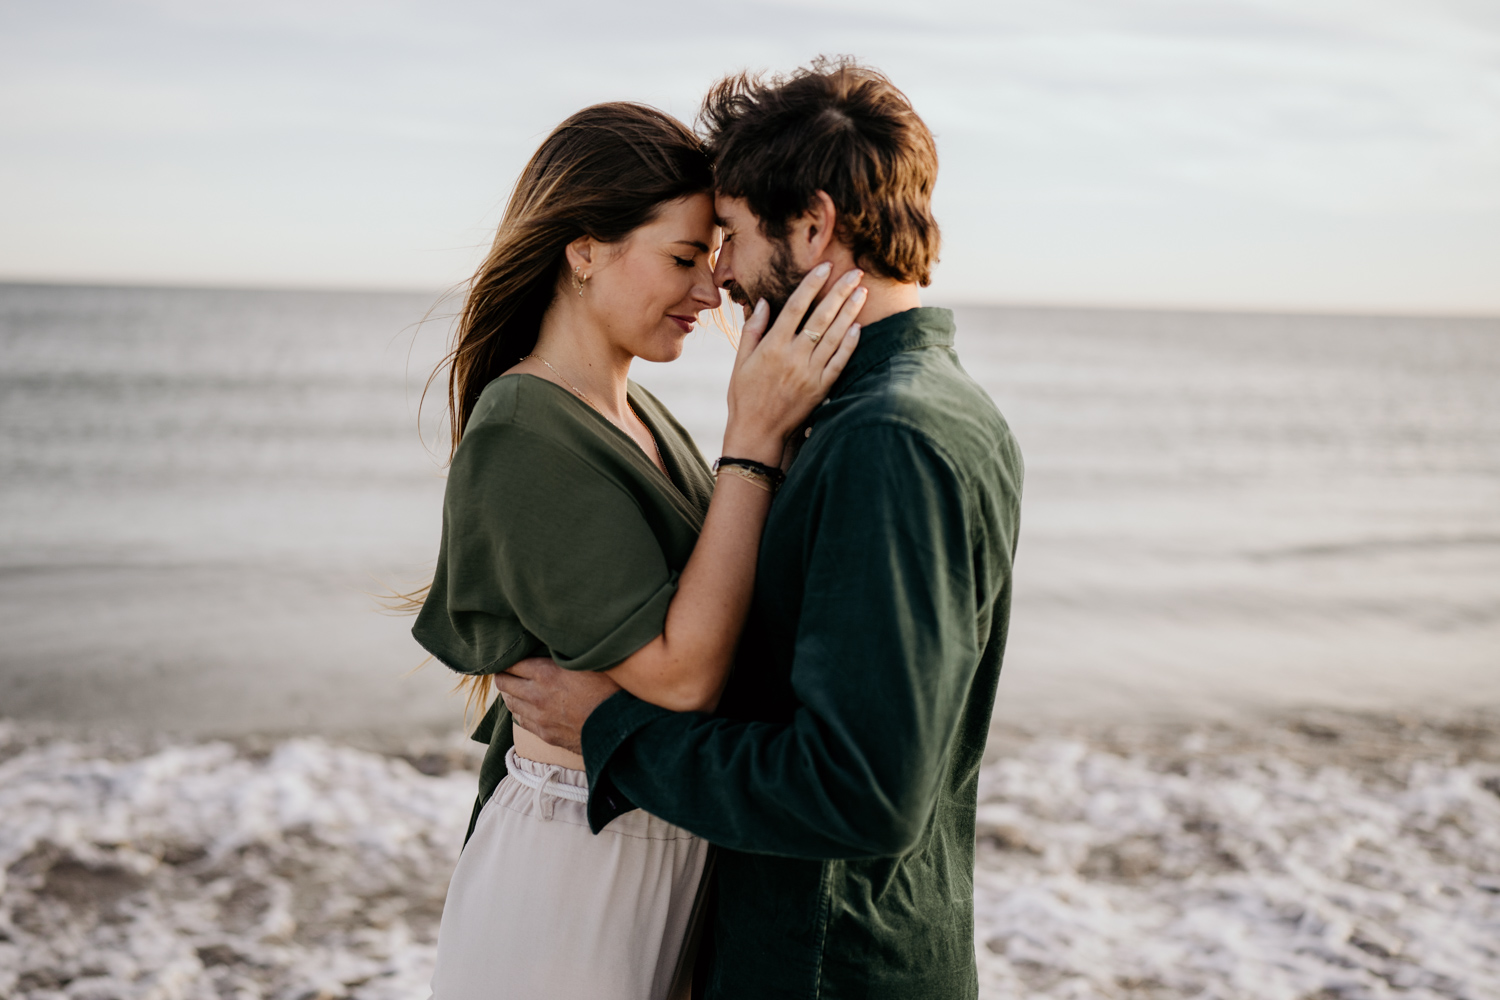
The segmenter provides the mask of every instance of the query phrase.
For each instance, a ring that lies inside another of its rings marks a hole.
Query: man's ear
[[[565,254],[569,270],[576,270],[581,269],[586,275],[593,265],[596,257],[596,243],[591,236],[584,235],[566,245]]]
[[[812,204],[799,220],[798,233],[802,246],[797,248],[804,262],[812,262],[824,259],[835,239],[838,217],[837,210],[830,196],[820,188],[814,194]]]

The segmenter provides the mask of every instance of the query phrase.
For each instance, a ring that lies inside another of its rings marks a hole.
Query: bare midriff
[[[520,757],[544,764],[552,764],[580,771],[585,770],[585,763],[582,756],[569,750],[546,743],[538,736],[518,726],[512,728],[516,754]]]

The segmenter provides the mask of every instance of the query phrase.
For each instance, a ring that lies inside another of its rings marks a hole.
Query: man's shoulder
[[[845,397],[830,407],[825,430],[853,452],[883,437],[912,435],[942,454],[965,476],[997,461],[1019,465],[1020,451],[1006,419],[990,395],[962,368],[952,347],[933,346],[898,354],[864,377]]]

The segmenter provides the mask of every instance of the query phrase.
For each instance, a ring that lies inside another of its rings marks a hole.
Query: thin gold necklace
[[[539,361],[555,374],[569,389],[608,420],[608,416],[590,397],[570,381],[548,361],[539,355],[533,353],[525,356],[520,360],[534,359]],[[664,471],[666,467],[654,435],[647,424],[647,430],[652,442],[652,446],[655,453],[657,466]],[[627,397],[627,404],[634,410]],[[637,419],[641,419],[637,413]]]

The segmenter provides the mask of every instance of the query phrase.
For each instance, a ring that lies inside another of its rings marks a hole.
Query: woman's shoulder
[[[524,373],[512,373],[499,376],[490,382],[480,394],[466,428],[487,427],[512,424],[526,426],[541,422],[545,424],[559,414],[567,415],[573,401],[554,385],[539,377]]]
[[[588,415],[578,413],[578,404],[550,382],[535,376],[517,373],[498,377],[486,386],[472,411],[454,458],[454,466],[478,462],[495,469],[494,462],[510,459],[528,462],[561,459],[567,456],[589,463],[589,434],[584,424]]]
[[[575,447],[595,434],[587,404],[571,396],[566,390],[543,378],[524,372],[499,376],[483,390],[466,426],[464,436],[496,437],[498,432],[513,430],[540,437],[561,446]]]

